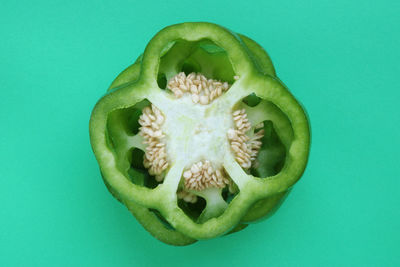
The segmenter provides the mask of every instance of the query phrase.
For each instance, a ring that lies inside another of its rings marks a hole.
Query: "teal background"
[[[400,266],[399,155],[400,115],[398,104],[400,97],[400,36],[400,1],[346,1],[200,1],[169,1],[1,1],[0,6],[0,180],[0,266],[300,266]],[[103,184],[89,143],[88,124],[91,109],[113,79],[140,54],[151,37],[164,26],[185,21],[211,21],[247,35],[262,45],[270,54],[280,77],[307,109],[312,125],[312,149],[307,170],[279,211],[269,220],[253,225],[239,233],[181,248],[168,246],[151,237],[120,203],[112,198]]]

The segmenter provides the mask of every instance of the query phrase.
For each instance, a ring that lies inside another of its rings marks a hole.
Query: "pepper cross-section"
[[[199,240],[208,239],[242,230],[249,224],[272,215],[304,172],[309,154],[310,136],[308,120],[301,106],[277,77],[269,56],[256,42],[240,34],[236,34],[220,26],[209,23],[183,23],[165,28],[150,41],[142,55],[116,78],[105,95],[98,102],[93,110],[90,122],[90,140],[105,183],[110,192],[127,207],[142,225],[157,239],[172,245],[187,245]]]

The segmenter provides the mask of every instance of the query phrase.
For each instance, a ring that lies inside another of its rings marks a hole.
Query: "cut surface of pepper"
[[[302,107],[277,77],[269,56],[257,43],[245,36],[233,33],[223,27],[209,23],[184,23],[167,27],[158,33],[147,46],[143,55],[115,79],[107,93],[95,106],[90,122],[90,134],[92,147],[99,164],[103,179],[110,192],[127,207],[143,226],[157,239],[172,245],[188,245],[198,240],[207,239],[242,230],[250,223],[272,215],[304,172],[308,158],[310,139],[308,120]]]

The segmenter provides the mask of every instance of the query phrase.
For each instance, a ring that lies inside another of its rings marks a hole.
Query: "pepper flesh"
[[[135,63],[120,74],[112,84],[107,94],[97,104],[93,111],[90,123],[90,133],[93,150],[99,163],[104,182],[115,197],[125,204],[142,225],[154,236],[163,242],[174,245],[186,245],[201,239],[207,239],[243,229],[247,224],[272,214],[304,171],[307,161],[310,141],[308,121],[302,108],[275,74],[270,58],[260,46],[245,36],[235,34],[217,25],[208,23],[184,23],[167,27],[156,35],[148,45],[143,55]],[[149,185],[149,177],[142,171],[134,168],[136,149],[144,149],[133,132],[130,117],[146,101],[162,106],[164,91],[160,90],[163,79],[167,80],[187,68],[200,68],[203,74],[232,83],[227,100],[229,109],[244,109],[253,125],[264,122],[265,138],[258,157],[261,165],[248,174],[229,154],[223,163],[223,167],[238,188],[239,193],[232,196],[231,200],[225,200],[211,210],[203,213],[194,220],[183,206],[178,205],[177,192],[184,168],[177,161],[167,170],[165,182]],[[233,76],[240,76],[239,80],[235,81]]]

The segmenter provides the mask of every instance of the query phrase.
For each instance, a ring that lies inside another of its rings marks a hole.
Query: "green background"
[[[0,266],[258,266],[400,266],[399,155],[400,117],[398,103],[400,99],[400,36],[400,1],[315,1],[173,1],[0,1],[0,179]],[[280,77],[307,109],[312,125],[312,148],[307,170],[279,211],[269,220],[253,225],[240,233],[184,247],[171,247],[152,238],[123,206],[113,199],[104,186],[89,144],[88,123],[91,110],[115,76],[134,60],[154,34],[165,26],[183,21],[210,21],[247,35],[261,44],[270,54]]]

